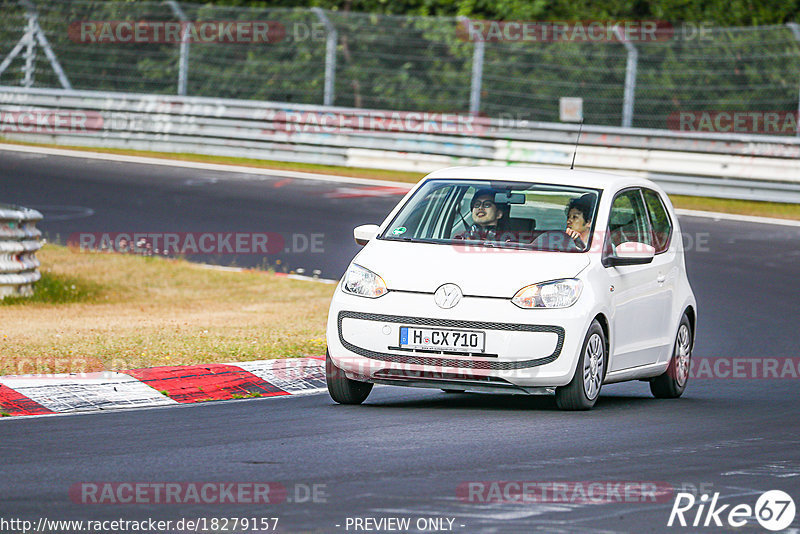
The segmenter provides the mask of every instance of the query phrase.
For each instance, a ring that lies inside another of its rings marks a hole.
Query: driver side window
[[[652,245],[651,233],[647,214],[641,194],[640,189],[630,189],[620,193],[614,200],[609,216],[608,239],[612,254],[615,247],[626,242],[637,242]]]
[[[471,210],[471,203],[474,196],[478,189],[471,185],[462,192],[461,201],[454,205],[455,216],[452,223],[448,238],[451,238],[465,234],[472,225]]]

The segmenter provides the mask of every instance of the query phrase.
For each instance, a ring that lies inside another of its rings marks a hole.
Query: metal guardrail
[[[573,124],[518,121],[450,114],[430,114],[194,97],[8,87],[0,86],[0,136],[25,141],[242,157],[260,159],[427,172],[451,165],[487,164],[568,166],[571,160],[578,127]],[[800,138],[784,136],[694,133],[619,127],[584,126],[576,163],[579,168],[636,174],[659,182],[671,193],[754,200],[800,203]]]
[[[37,269],[41,264],[35,256],[36,251],[41,248],[41,231],[36,228],[36,223],[43,218],[42,214],[36,210],[4,204],[0,204],[0,299],[9,296],[27,296],[33,294],[33,285],[41,276]]]

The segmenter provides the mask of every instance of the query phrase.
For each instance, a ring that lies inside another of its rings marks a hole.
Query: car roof
[[[633,176],[623,176],[610,173],[539,166],[503,166],[494,165],[490,166],[472,166],[452,167],[438,170],[427,175],[426,179],[439,179],[446,178],[512,181],[546,183],[609,190],[615,191],[626,187],[639,186],[661,190],[654,182],[644,178]]]

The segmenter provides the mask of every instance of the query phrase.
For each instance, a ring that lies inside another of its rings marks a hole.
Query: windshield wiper
[[[394,236],[390,237],[387,236],[382,239],[397,241],[410,242],[427,242],[422,240],[409,237]]]

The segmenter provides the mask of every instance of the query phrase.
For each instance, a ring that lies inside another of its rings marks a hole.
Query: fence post
[[[470,113],[474,115],[478,114],[480,110],[481,100],[482,78],[485,48],[485,40],[481,37],[474,41],[471,82],[470,99]],[[473,35],[468,26],[471,20],[462,16],[458,20],[465,25],[466,35]]]
[[[180,6],[175,0],[167,0],[167,3],[176,17],[181,21],[183,28],[181,38],[180,49],[178,81],[177,94],[185,97],[187,91],[188,69],[190,29],[191,24]]]
[[[11,63],[16,57],[25,45],[25,34],[22,39],[19,40],[15,46],[4,59],[0,65],[0,76],[6,70]]]
[[[327,37],[326,38],[325,75],[324,88],[323,105],[328,106],[334,105],[335,95],[336,55],[336,49],[338,41],[338,34],[336,29],[324,11],[318,7],[313,7],[312,10],[321,22],[325,25]]]
[[[38,22],[38,14],[34,5],[28,0],[19,0],[19,2],[26,10],[27,17],[29,22],[29,28],[32,27],[33,31],[29,34],[32,41],[35,38],[44,51],[46,56],[64,89],[72,90],[71,84],[50,45],[44,32]],[[19,51],[19,47],[23,44],[24,37],[9,55],[0,67],[0,74],[7,67]]]
[[[615,34],[625,47],[627,51],[626,73],[624,89],[622,121],[622,127],[631,127],[633,118],[634,110],[635,92],[638,62],[638,52],[635,46],[625,38],[619,26],[615,26]]]
[[[800,45],[800,26],[796,23],[787,23],[787,25],[793,33],[794,37]],[[798,91],[798,101],[797,120],[800,121],[800,88]],[[796,133],[797,136],[800,136],[800,127],[798,127]]]
[[[24,55],[25,61],[23,86],[29,88],[33,86],[34,78],[36,50],[35,27],[36,22],[33,14],[27,11],[26,16],[28,21],[25,36],[24,38],[26,42],[26,50]]]

